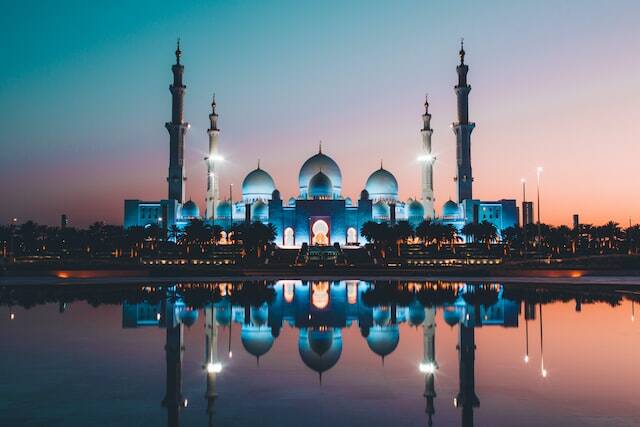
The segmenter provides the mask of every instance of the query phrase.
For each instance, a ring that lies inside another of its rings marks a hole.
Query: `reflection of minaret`
[[[217,374],[221,372],[222,367],[219,361],[217,348],[218,340],[218,324],[216,318],[216,308],[212,305],[205,309],[205,368],[207,377],[205,398],[207,401],[207,406],[206,410],[209,422],[209,426],[213,426],[213,418],[214,404],[217,397],[216,388],[216,380]]]
[[[539,305],[540,337],[540,341],[541,363],[541,374],[543,378],[546,378],[548,373],[545,367],[544,362],[543,341],[543,328],[542,307],[542,303],[539,304]]]
[[[212,100],[212,112],[209,116],[210,120],[210,127],[207,132],[209,136],[209,154],[206,159],[207,169],[207,184],[206,209],[205,218],[210,220],[214,219],[216,209],[219,202],[219,175],[216,167],[216,163],[219,158],[218,149],[218,139],[219,131],[217,124],[218,115],[216,112],[215,94]]]
[[[426,399],[426,412],[428,416],[428,425],[432,426],[432,417],[435,413],[434,400],[436,396],[435,387],[435,373],[438,366],[435,357],[435,321],[436,307],[425,308],[425,319],[423,325],[423,340],[424,352],[423,361],[419,368],[425,375],[425,387],[424,396]]]
[[[475,392],[475,335],[473,326],[467,326],[466,320],[459,323],[459,341],[458,345],[459,359],[459,392],[454,402],[455,406],[462,408],[462,427],[473,427],[473,410],[481,404]]]
[[[180,409],[186,406],[187,402],[182,395],[182,361],[184,349],[183,344],[183,325],[178,321],[175,308],[172,303],[167,301],[167,309],[165,310],[166,334],[166,342],[165,346],[166,360],[166,393],[161,405],[167,408],[168,424],[169,427],[175,427],[179,426],[179,421]]]
[[[183,78],[184,66],[180,64],[181,51],[179,41],[175,52],[176,58],[176,64],[172,65],[173,79],[173,84],[169,87],[172,94],[172,118],[171,122],[167,122],[165,126],[170,135],[170,147],[168,185],[168,199],[176,200],[180,203],[184,203],[185,189],[185,183],[186,179],[184,169],[184,140],[185,134],[189,126],[183,119],[184,105],[184,94],[186,87],[183,83]]]
[[[469,122],[468,107],[468,97],[471,87],[467,82],[467,77],[468,67],[464,62],[465,53],[463,43],[461,41],[460,58],[460,63],[457,67],[458,83],[455,87],[455,91],[457,96],[457,109],[458,121],[452,125],[456,137],[457,157],[457,173],[456,177],[458,192],[458,204],[467,199],[472,199],[472,186],[471,149],[471,134],[476,124]]]
[[[425,97],[425,112],[422,116],[423,120],[423,127],[421,131],[422,137],[422,147],[423,151],[422,156],[422,168],[421,172],[422,178],[422,203],[424,207],[425,219],[432,219],[435,217],[434,204],[433,179],[433,166],[435,159],[432,154],[431,139],[433,131],[430,125],[431,115],[428,110],[429,106],[428,99]]]

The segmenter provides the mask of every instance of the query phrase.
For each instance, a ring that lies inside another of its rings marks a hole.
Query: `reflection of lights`
[[[224,162],[225,160],[225,158],[223,156],[219,155],[213,155],[209,157],[209,161],[210,160],[213,162]]]
[[[211,362],[207,364],[206,369],[208,373],[220,373],[222,370],[222,364],[218,362],[216,363],[211,363]]]
[[[524,361],[525,363],[529,363],[529,356],[527,355],[524,356]]]
[[[435,157],[429,154],[425,154],[427,155],[422,155],[418,156],[417,160],[420,162],[426,162],[430,163],[434,161],[435,159]]]
[[[188,405],[188,400],[186,399],[185,398],[183,402],[183,406],[185,409]]]
[[[419,366],[419,371],[424,374],[434,374],[436,370],[435,364],[433,363],[420,363]]]
[[[157,313],[156,318],[158,321],[161,319],[161,314],[159,313]]]
[[[546,378],[548,374],[547,370],[543,368],[541,370],[541,374],[543,378]]]
[[[10,320],[15,320],[15,313],[10,313]]]
[[[457,398],[454,398],[453,401],[454,407],[458,407],[458,402]]]
[[[233,356],[233,355],[232,351],[229,351],[228,356],[230,358],[234,357]]]

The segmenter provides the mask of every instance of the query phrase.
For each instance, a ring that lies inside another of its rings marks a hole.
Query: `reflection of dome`
[[[372,310],[372,316],[374,325],[381,326],[389,324],[391,317],[391,309],[388,307],[374,307]]]
[[[302,359],[306,366],[321,374],[331,368],[336,364],[340,357],[342,349],[342,339],[340,330],[331,328],[323,330],[315,330],[301,329],[299,333],[299,352]]]
[[[260,199],[265,200],[270,200],[275,189],[275,185],[271,176],[259,167],[258,168],[250,172],[243,181],[242,186],[242,193],[244,201],[252,201]]]
[[[231,321],[232,311],[230,306],[228,305],[224,305],[226,306],[218,307],[216,309],[216,320],[219,325],[223,325],[224,326],[229,325]]]
[[[455,217],[459,216],[459,205],[451,200],[449,200],[443,205],[442,212],[442,216],[445,217]]]
[[[197,309],[190,309],[186,308],[179,312],[178,318],[179,322],[188,327],[193,326],[196,322],[198,318],[198,313]]]
[[[331,179],[327,175],[320,171],[311,178],[308,185],[308,196],[312,198],[328,198],[332,197],[333,193],[333,185]]]
[[[372,327],[367,338],[367,344],[372,351],[383,358],[393,352],[396,348],[399,342],[399,332],[397,324],[383,327],[377,326]]]
[[[266,221],[268,218],[268,205],[261,200],[257,200],[259,201],[254,202],[251,208],[251,221]]]
[[[409,202],[408,209],[408,215],[407,215],[410,220],[413,219],[418,219],[422,220],[424,217],[424,207],[420,201],[416,200]]]
[[[321,171],[328,176],[332,184],[335,195],[339,197],[341,190],[342,177],[340,169],[334,160],[320,152],[309,158],[302,166],[299,173],[299,187],[301,196],[305,197],[307,195],[308,191],[309,182],[314,175]]]
[[[417,326],[423,323],[425,319],[425,311],[423,305],[418,302],[419,301],[415,301],[410,304],[408,308],[409,314],[409,323],[413,326]]]
[[[267,327],[260,327],[248,325],[243,325],[241,333],[241,342],[246,351],[256,357],[260,357],[268,352],[272,346],[275,338],[272,336],[271,329]]]
[[[221,201],[217,206],[215,214],[215,219],[218,220],[225,219],[229,219],[231,215],[231,204],[227,201]]]
[[[185,203],[182,207],[181,213],[183,218],[195,218],[199,217],[199,209],[195,202],[194,203],[191,199]]]
[[[388,171],[381,167],[381,168],[372,173],[367,180],[365,187],[369,194],[371,199],[376,200],[397,200],[398,196],[398,183],[394,176]]]
[[[387,203],[383,201],[378,201],[373,204],[372,209],[372,218],[375,220],[389,220],[390,214],[390,209]]]
[[[250,320],[252,325],[259,326],[263,326],[267,324],[268,320],[268,306],[265,302],[259,307],[250,307]]]
[[[455,307],[445,307],[444,310],[444,319],[447,324],[453,327],[454,326],[460,321],[460,316]]]

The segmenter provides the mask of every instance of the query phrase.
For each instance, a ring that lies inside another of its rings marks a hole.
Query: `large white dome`
[[[388,171],[381,167],[381,168],[372,173],[367,180],[365,187],[369,194],[369,195],[372,200],[398,200],[398,184],[396,178]]]
[[[341,191],[342,177],[340,169],[335,161],[324,154],[319,149],[319,152],[305,161],[300,170],[299,175],[299,188],[301,197],[306,197],[308,192],[308,188],[311,178],[320,172],[328,176],[333,186],[334,196],[340,197]]]
[[[275,183],[271,176],[259,167],[258,168],[250,172],[243,181],[242,186],[242,192],[244,202],[249,202],[257,200],[270,200],[275,189]]]

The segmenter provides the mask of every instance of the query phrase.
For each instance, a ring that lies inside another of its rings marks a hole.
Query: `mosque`
[[[197,218],[227,228],[234,224],[249,221],[256,221],[273,224],[277,230],[276,243],[282,246],[321,245],[355,245],[363,243],[358,231],[366,221],[393,222],[407,219],[414,227],[426,219],[454,225],[459,231],[466,223],[488,221],[495,225],[498,231],[518,224],[518,214],[515,199],[484,201],[472,198],[471,134],[476,124],[469,121],[468,98],[471,87],[467,82],[468,66],[464,63],[465,53],[463,44],[459,52],[460,63],[457,67],[458,83],[455,87],[458,119],[452,126],[456,138],[457,158],[457,201],[449,200],[443,205],[440,217],[436,217],[433,181],[433,169],[436,159],[432,152],[431,142],[432,132],[428,99],[424,105],[421,154],[421,197],[417,199],[400,200],[397,179],[381,163],[380,168],[371,173],[357,199],[353,200],[342,193],[342,173],[338,164],[318,146],[318,151],[302,164],[298,176],[298,194],[285,201],[271,175],[259,165],[248,173],[242,183],[242,197],[238,201],[220,199],[218,164],[223,159],[219,151],[219,133],[215,96],[212,103],[208,133],[209,141],[209,156],[205,159],[208,173],[204,215],[202,217],[196,203],[185,198],[184,141],[189,124],[184,121],[183,106],[186,87],[183,82],[184,67],[180,62],[182,54],[179,43],[176,52],[176,63],[172,66],[173,83],[170,87],[172,98],[172,121],[165,124],[170,136],[170,149],[168,179],[168,198],[160,201],[125,200],[124,213],[124,227],[158,225],[165,231],[174,224],[182,228],[191,220]]]

